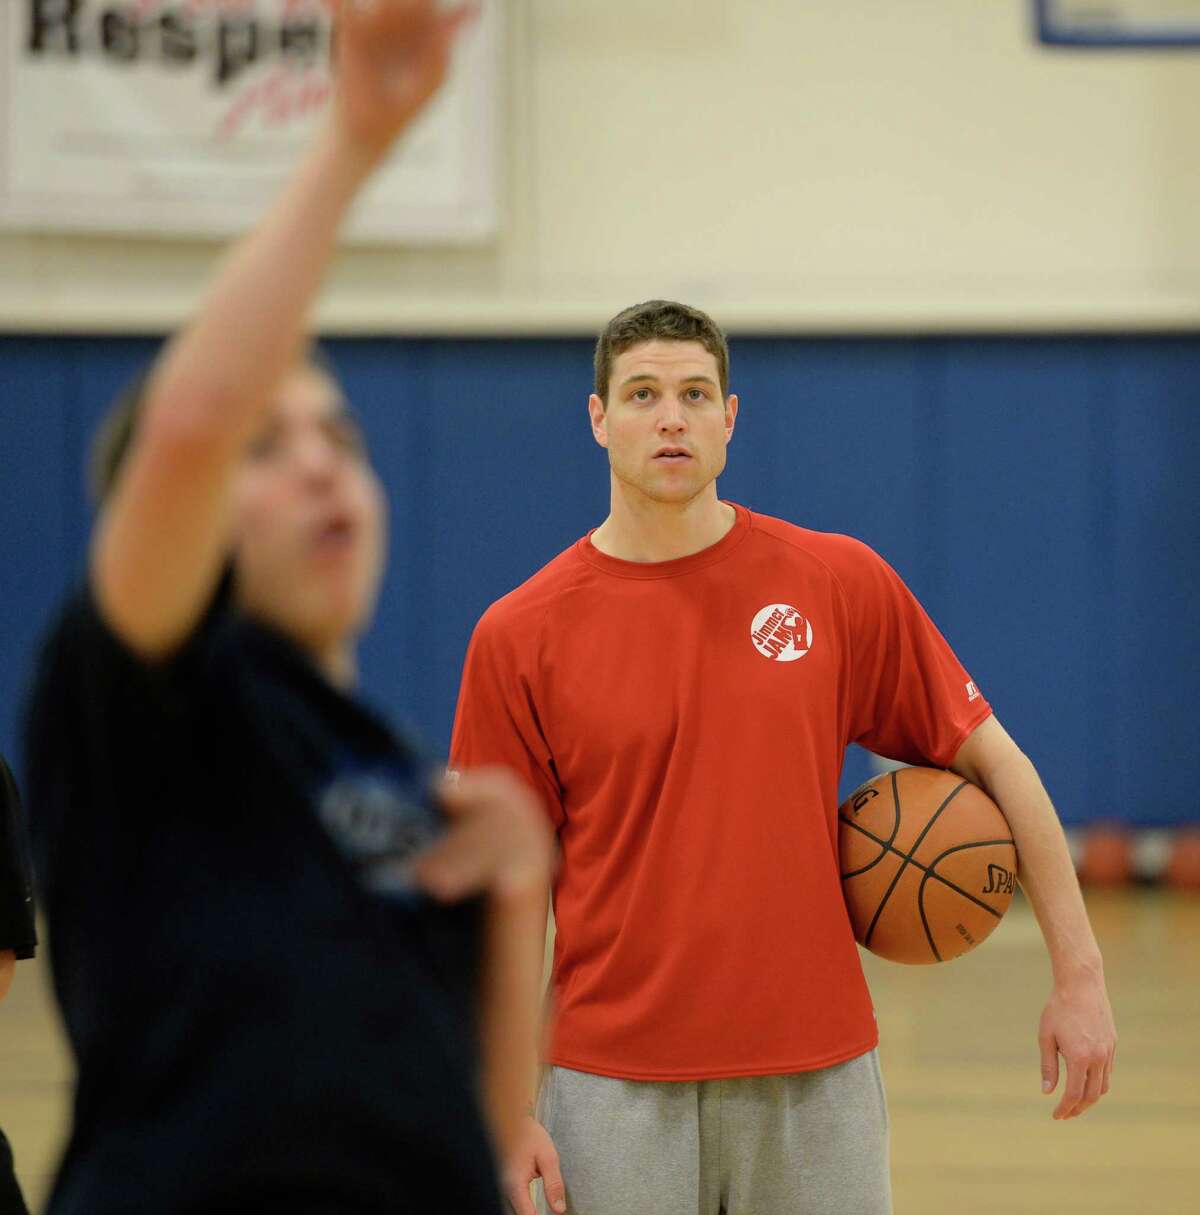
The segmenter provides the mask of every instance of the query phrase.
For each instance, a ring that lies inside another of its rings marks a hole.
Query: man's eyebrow
[[[320,426],[329,432],[337,434],[349,434],[361,440],[364,436],[363,426],[360,419],[355,410],[346,401],[341,401],[320,419]]]
[[[623,388],[640,381],[650,381],[657,382],[661,377],[655,373],[645,372],[629,376],[619,386]],[[680,383],[705,383],[715,388],[719,387],[718,383],[711,377],[702,373],[683,377]]]
[[[326,413],[322,420],[326,423],[340,425],[348,423],[355,426],[360,426],[360,420],[348,401],[340,398]]]

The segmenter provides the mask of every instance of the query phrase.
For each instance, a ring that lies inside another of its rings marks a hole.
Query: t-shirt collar
[[[596,529],[592,529],[576,543],[575,549],[580,558],[590,565],[614,576],[636,579],[656,579],[669,578],[692,573],[721,561],[731,555],[749,532],[752,520],[751,512],[738,504],[729,502],[735,512],[735,521],[730,530],[714,544],[693,554],[664,562],[638,562],[621,559],[603,553],[592,544],[591,538]]]

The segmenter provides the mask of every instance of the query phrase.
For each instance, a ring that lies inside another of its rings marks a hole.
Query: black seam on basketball
[[[883,841],[851,820],[839,814],[839,820],[845,825],[861,832],[876,843],[881,845],[880,854],[866,865],[858,869],[840,874],[842,880],[858,876],[868,871],[881,862],[889,853],[897,851],[890,847]]]
[[[877,865],[888,855],[891,850],[884,847],[874,859],[864,866],[858,869],[851,871],[843,872],[839,875],[843,881],[864,874]],[[846,819],[840,820],[850,826],[855,826]]]
[[[892,831],[886,846],[891,848],[894,844],[899,828],[901,819],[900,810],[900,796],[898,784],[898,769],[892,769],[891,780],[893,795],[893,824]]]
[[[999,919],[1003,913],[996,910],[978,898],[936,872],[936,865],[947,856],[955,852],[1006,843],[1015,846],[1015,840],[999,840],[977,841],[950,847],[933,859],[928,866],[920,866],[926,870],[922,883],[921,890],[930,876],[940,881],[964,897],[980,906]]]
[[[896,779],[896,769],[891,774],[893,790],[893,823],[890,836],[886,842],[867,831],[857,823],[839,813],[838,817],[841,822],[861,831],[874,841],[883,845],[883,850],[878,857],[860,869],[840,874],[842,880],[861,875],[882,861],[889,850],[898,851],[892,848],[900,825],[898,785]]]
[[[880,845],[882,850],[879,856],[863,868],[840,875],[843,880],[860,875],[879,863],[890,853],[904,858],[907,854],[894,847],[894,840],[898,830],[899,823],[898,818],[890,836],[886,841],[856,822],[839,815],[839,820],[849,827],[865,835],[875,843]]]
[[[951,889],[969,899],[974,899],[971,894],[942,875],[932,871],[932,866],[927,866],[910,855],[888,845],[878,837],[859,824],[845,820],[848,825],[882,846],[884,851],[879,860],[889,853],[906,859],[914,866]],[[970,848],[1009,844],[1015,848],[1015,840],[1010,837],[1001,839],[978,841],[962,845],[957,845],[938,856],[932,863],[934,865],[943,857],[953,851]],[[855,874],[842,875],[843,879],[856,875],[859,870]]]
[[[926,884],[931,877],[942,882],[957,893],[982,907],[999,920],[1003,913],[995,910],[966,891],[947,880],[935,871],[935,866],[946,856],[958,851],[1007,843],[1015,846],[1015,841],[1011,839],[1003,840],[981,841],[950,847],[935,858],[929,867],[925,869],[917,894],[918,910],[930,945],[939,963],[942,959],[932,937],[924,907],[924,896]]]
[[[935,877],[939,876],[927,870],[923,876],[917,892],[917,900],[918,910],[925,928],[927,937],[938,961],[941,962],[942,960],[934,944],[925,913],[924,904],[924,896],[926,884],[931,876]],[[952,886],[961,895],[970,899],[971,896]],[[998,918],[1000,913],[993,912]],[[953,884],[946,883],[948,886]],[[987,910],[992,911],[988,907]]]
[[[845,818],[839,815],[842,822],[863,834],[887,850],[902,856],[905,854],[893,846],[887,841],[876,835],[868,829],[862,826],[861,824]]]
[[[930,874],[926,871],[919,889],[917,902],[918,910],[927,940],[937,962],[942,962],[943,960],[936,946],[925,912],[923,900],[924,884]]]
[[[904,859],[878,906],[865,935],[863,944],[868,947],[879,918],[905,870],[912,859],[911,855],[903,855]],[[911,847],[911,852],[915,853],[923,840],[950,803],[968,783],[965,779],[955,787],[932,815]],[[893,772],[893,784],[897,806],[897,821],[900,817],[898,803],[899,793],[896,779],[897,773]]]

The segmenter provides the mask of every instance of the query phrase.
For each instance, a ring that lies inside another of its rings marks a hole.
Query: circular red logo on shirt
[[[800,658],[807,654],[812,647],[813,632],[811,622],[792,606],[785,604],[771,604],[762,608],[755,616],[752,622],[750,632],[751,641],[760,654],[774,661],[789,662]]]

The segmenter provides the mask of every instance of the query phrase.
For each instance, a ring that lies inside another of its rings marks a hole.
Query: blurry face
[[[588,404],[596,441],[608,450],[613,477],[649,500],[665,504],[686,504],[711,485],[726,466],[726,447],[732,437],[738,404],[735,395],[722,400],[717,359],[698,342],[655,340],[637,345],[617,356],[611,370],[607,408],[594,393]]]
[[[245,610],[273,625],[306,648],[319,650],[353,639],[370,620],[382,571],[385,540],[385,502],[381,485],[367,462],[360,434],[347,413],[338,387],[321,371],[307,366],[296,369],[282,384],[273,411],[237,471],[235,487],[235,582],[238,600]]]

